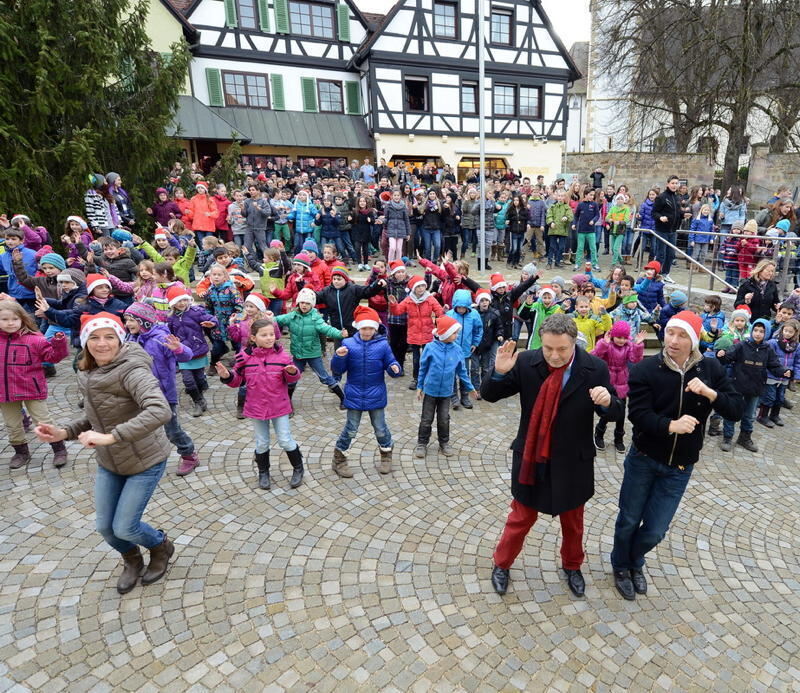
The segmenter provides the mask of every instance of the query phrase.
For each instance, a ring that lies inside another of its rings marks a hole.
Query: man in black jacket
[[[683,211],[677,191],[679,186],[679,180],[677,176],[671,176],[667,182],[667,188],[654,200],[652,213],[655,223],[655,231],[657,236],[675,245],[677,241],[677,230],[680,226],[683,219]],[[674,250],[665,244],[656,242],[656,258],[661,264],[663,279],[666,283],[675,283],[669,275],[675,255]]]
[[[629,379],[629,418],[633,425],[633,440],[625,460],[611,560],[616,588],[625,599],[634,600],[636,594],[646,594],[647,585],[643,570],[646,554],[662,540],[677,509],[703,445],[705,422],[713,409],[727,420],[736,421],[742,417],[743,400],[716,359],[703,358],[699,351],[699,337],[702,327],[701,317],[690,311],[681,311],[671,318],[665,326],[663,351],[632,366]]]
[[[575,321],[563,314],[555,314],[544,320],[541,329],[542,348],[518,353],[514,339],[507,341],[497,352],[493,374],[481,384],[481,396],[490,403],[519,393],[521,410],[517,435],[511,446],[513,453],[511,490],[513,498],[504,530],[495,550],[491,584],[499,594],[506,594],[510,570],[540,512],[559,516],[562,529],[562,566],[570,589],[577,598],[584,596],[585,582],[580,570],[584,557],[582,542],[584,505],[594,494],[594,466],[593,419],[595,413],[615,422],[624,415],[623,403],[613,392],[606,363],[576,346],[578,332]]]

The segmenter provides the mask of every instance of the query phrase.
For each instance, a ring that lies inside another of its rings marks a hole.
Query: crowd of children
[[[529,238],[534,257],[547,257],[548,268],[562,266],[568,251],[560,242],[573,227],[578,243],[577,263],[586,248],[589,260],[569,280],[554,275],[545,284],[533,262],[524,265],[516,282],[495,271],[485,288],[469,276],[468,245],[438,253],[434,225],[463,212],[462,223],[473,224],[474,207],[434,191],[410,210],[404,206],[405,189],[376,190],[383,203],[378,215],[373,197],[360,196],[351,211],[340,196],[326,197],[318,210],[307,191],[299,190],[293,203],[287,187],[268,196],[254,186],[247,196],[236,190],[225,209],[233,241],[223,243],[209,219],[217,207],[205,184],[198,184],[196,200],[158,190],[150,214],[159,222],[151,243],[125,229],[92,225],[76,214],[66,219],[59,254],[46,230],[19,214],[4,231],[0,268],[7,273],[0,303],[0,345],[6,377],[0,384],[0,406],[14,452],[11,468],[23,467],[31,458],[24,439],[28,415],[46,423],[47,378],[67,355],[69,341],[78,351],[81,316],[105,312],[122,318],[130,341],[137,341],[153,359],[153,372],[173,413],[165,433],[181,455],[177,475],[189,475],[200,462],[192,437],[181,427],[177,373],[191,402],[189,415],[202,418],[208,411],[209,377],[219,375],[222,383],[237,390],[236,417],[253,420],[259,488],[270,489],[270,430],[293,465],[292,489],[303,483],[303,456],[291,429],[294,391],[307,366],[338,400],[346,422],[331,452],[333,470],[341,477],[352,477],[346,454],[367,411],[380,449],[379,473],[391,473],[393,444],[384,375],[407,378],[422,404],[415,456],[425,458],[436,417],[439,452],[450,457],[450,410],[472,409],[482,381],[491,375],[498,345],[525,337],[528,348],[540,348],[539,327],[553,313],[567,313],[576,321],[580,346],[606,361],[618,396],[626,398],[628,365],[642,359],[647,325],[659,339],[669,318],[687,308],[688,296],[678,289],[666,295],[660,263],[649,261],[638,278],[627,273],[622,239],[632,218],[625,192],[616,192],[605,216],[615,263],[604,277],[598,272],[596,239],[599,190],[588,192],[572,211],[566,191],[555,189],[553,205],[535,205],[535,218],[549,228],[548,251],[536,233]],[[705,357],[721,359],[748,404],[736,444],[754,452],[753,421],[768,427],[782,426],[781,407],[792,407],[785,394],[799,372],[800,292],[795,291],[779,307],[775,320],[751,319],[746,304],[726,316],[719,296],[706,296],[700,345]],[[502,185],[488,217],[507,216],[513,246],[509,266],[520,266],[525,219],[534,218],[532,209]],[[704,204],[692,224],[695,258],[706,253],[711,210]],[[723,434],[721,450],[731,450],[735,423],[711,420],[709,435]],[[424,240],[417,265],[402,254],[416,223]],[[269,234],[253,233],[248,225],[257,215],[274,220]],[[595,445],[603,450],[607,422],[601,419],[595,428]],[[614,449],[624,451],[624,421],[614,428]],[[352,277],[348,260],[370,273],[361,284]],[[68,461],[63,443],[52,448],[56,467]],[[375,220],[387,221],[388,237],[373,236]],[[387,258],[370,259],[388,238]],[[333,341],[332,358],[326,365],[328,339]],[[531,189],[532,202],[542,202],[539,190]],[[482,203],[469,193],[464,202]]]

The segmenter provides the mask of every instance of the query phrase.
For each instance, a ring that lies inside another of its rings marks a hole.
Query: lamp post
[[[477,44],[478,74],[478,91],[479,139],[479,232],[478,236],[480,240],[479,257],[479,267],[485,271],[486,266],[485,219],[486,214],[485,203],[485,67],[484,44],[484,24],[485,20],[484,7],[484,0],[476,0],[476,15],[478,19]]]

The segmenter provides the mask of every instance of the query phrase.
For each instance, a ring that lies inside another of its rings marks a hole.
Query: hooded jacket
[[[477,310],[472,308],[472,302],[471,293],[465,289],[459,289],[453,293],[453,308],[445,313],[460,323],[461,327],[455,342],[460,348],[463,357],[468,358],[481,342],[483,334],[483,323]],[[462,314],[457,311],[459,307],[466,308],[467,312]]]
[[[781,339],[779,333],[777,337],[769,340],[768,344],[775,353],[778,358],[784,372],[787,370],[792,371],[792,380],[800,380],[800,350],[796,339],[787,345],[787,340]],[[769,374],[767,378],[767,383],[775,383],[786,384],[789,380],[783,377],[779,377]]]
[[[401,201],[396,203],[391,199],[385,206],[383,211],[385,219],[385,227],[388,238],[405,238],[410,236],[410,220],[407,206],[405,202]]]
[[[636,282],[634,288],[638,295],[638,302],[647,310],[652,313],[656,306],[665,306],[666,302],[663,294],[664,284],[660,280],[643,277]]]
[[[540,299],[531,303],[523,302],[520,306],[518,312],[519,318],[524,321],[532,321],[529,338],[528,349],[536,349],[541,348],[541,338],[539,330],[544,320],[554,314],[563,312],[559,304],[554,302],[547,308]]]
[[[8,333],[0,331],[0,366],[2,373],[0,380],[0,402],[13,402],[29,400],[46,400],[48,395],[47,385],[41,363],[57,363],[68,355],[68,343],[66,338],[62,336],[54,337],[49,340],[39,333]]]
[[[218,209],[214,198],[206,193],[198,193],[189,200],[192,222],[192,229],[196,231],[209,232],[214,232],[216,229],[216,221],[218,214]]]
[[[163,202],[157,199],[150,207],[151,211],[150,216],[160,225],[166,227],[172,218],[180,219],[182,215],[180,207],[173,201],[168,199]],[[168,192],[164,189],[160,189],[156,191],[157,195],[161,192]]]
[[[226,385],[235,389],[246,384],[247,390],[243,412],[246,418],[269,420],[288,415],[293,411],[288,392],[288,385],[298,382],[301,376],[299,368],[293,376],[285,371],[285,367],[293,364],[292,356],[277,342],[269,349],[257,347],[248,348],[238,353],[233,367],[230,371],[230,377],[221,381]]]
[[[19,299],[30,299],[34,298],[34,292],[20,283],[14,270],[12,258],[13,252],[6,248],[6,252],[0,254],[0,275],[8,275],[8,287],[7,292],[12,298]],[[22,263],[28,275],[32,276],[36,274],[37,268],[36,252],[23,246],[18,246],[22,256]]]
[[[198,358],[208,353],[209,349],[201,322],[212,322],[218,326],[218,320],[201,305],[191,305],[184,312],[173,311],[166,321],[171,333],[177,337],[193,354],[192,358]]]
[[[75,440],[81,432],[89,430],[111,434],[116,442],[110,445],[95,448],[99,466],[118,475],[129,476],[140,473],[166,460],[172,449],[162,427],[171,420],[172,412],[152,372],[151,357],[136,343],[124,343],[116,358],[108,364],[90,370],[78,372],[78,388],[84,402],[83,417],[65,426],[68,440]]]
[[[407,314],[408,319],[407,336],[407,344],[412,345],[423,345],[433,341],[434,317],[440,317],[444,312],[440,304],[427,292],[420,301],[411,294],[398,303],[389,303],[390,313],[394,315]]]
[[[609,342],[602,338],[591,353],[606,362],[609,371],[610,381],[618,396],[623,399],[627,397],[628,393],[629,364],[637,363],[643,359],[644,345],[631,339],[623,346],[617,345],[612,338]]]
[[[734,388],[723,367],[716,359],[702,358],[698,352],[694,353],[686,370],[681,372],[666,362],[663,352],[647,358],[631,367],[629,378],[629,418],[633,425],[633,443],[638,450],[657,461],[672,466],[687,466],[697,462],[704,442],[706,420],[713,410],[727,420],[736,421],[741,419],[744,403],[742,397]],[[700,421],[692,433],[685,434],[673,434],[669,432],[670,422],[686,414],[693,416]],[[696,377],[718,393],[713,404],[705,397],[686,391],[686,384]]]
[[[718,358],[724,363],[732,364],[733,385],[737,391],[746,397],[753,397],[761,395],[768,373],[776,378],[781,378],[786,370],[792,370],[783,367],[780,360],[774,350],[769,346],[768,341],[771,335],[771,328],[769,322],[764,319],[757,319],[752,324],[749,337],[724,350],[724,356]],[[764,338],[760,343],[756,343],[752,336],[752,330],[757,325],[764,326],[765,334]]]
[[[339,378],[342,374],[347,373],[347,380],[344,389],[344,404],[347,409],[366,411],[385,408],[387,404],[387,390],[384,378],[384,372],[393,377],[400,377],[400,369],[384,334],[378,333],[374,335],[372,339],[364,341],[359,333],[342,341],[342,345],[348,349],[347,355],[341,356],[335,353],[331,361],[331,367],[334,377]],[[394,373],[390,368],[394,365],[398,365],[398,373]]]
[[[332,326],[325,323],[321,314],[313,307],[309,312],[303,313],[298,309],[282,315],[276,316],[275,320],[281,328],[287,328],[291,336],[290,348],[291,354],[295,359],[305,359],[318,358],[322,355],[319,334],[334,339],[341,339],[341,331]]]
[[[463,388],[468,392],[474,390],[470,377],[465,365],[461,350],[456,342],[446,343],[435,339],[425,346],[421,356],[417,384],[417,388],[423,391],[425,395],[436,397],[452,397],[454,390],[454,376],[460,378]]]
[[[294,206],[287,218],[295,223],[295,232],[304,235],[310,234],[314,230],[312,226],[314,222],[315,217],[319,210],[315,204],[308,198],[305,202],[298,200],[295,201]]]
[[[152,374],[157,380],[163,394],[170,405],[178,404],[179,400],[175,381],[176,363],[191,361],[194,357],[193,352],[181,343],[181,352],[174,352],[166,346],[166,340],[170,333],[168,327],[161,323],[156,323],[150,330],[134,335],[129,335],[128,341],[139,344],[152,359]]]

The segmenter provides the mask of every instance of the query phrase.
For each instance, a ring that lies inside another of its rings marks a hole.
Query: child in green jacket
[[[608,210],[606,214],[606,227],[609,229],[611,237],[612,263],[618,265],[623,265],[623,260],[621,250],[626,230],[631,218],[631,210],[627,203],[624,195],[617,195],[612,205]]]
[[[547,268],[560,267],[562,262],[563,256],[567,249],[568,233],[574,216],[571,208],[565,200],[565,193],[558,190],[555,194],[556,201],[548,210],[546,216],[547,235],[549,240]]]

